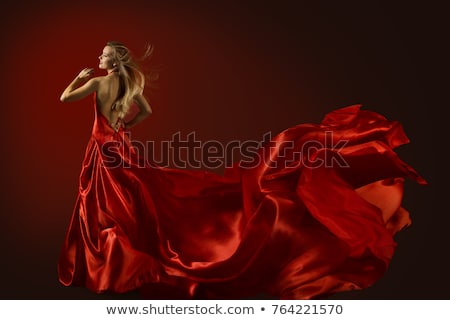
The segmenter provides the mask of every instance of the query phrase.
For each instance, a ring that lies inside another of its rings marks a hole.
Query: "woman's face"
[[[109,70],[114,68],[113,53],[113,48],[109,46],[105,46],[102,53],[99,57],[99,68],[102,69]]]

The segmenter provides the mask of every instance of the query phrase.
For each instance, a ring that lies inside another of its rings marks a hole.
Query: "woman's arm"
[[[93,69],[85,68],[79,74],[68,86],[63,92],[60,98],[61,102],[69,102],[81,99],[87,96],[92,93],[98,89],[98,78],[92,78],[82,85],[82,83],[86,81],[93,73]]]
[[[152,110],[146,98],[141,94],[136,96],[134,100],[139,108],[139,112],[129,121],[124,124],[125,128],[130,128],[134,126],[152,114]]]

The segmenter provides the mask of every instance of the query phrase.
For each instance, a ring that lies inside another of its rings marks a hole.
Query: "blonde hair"
[[[113,62],[119,74],[120,87],[118,96],[112,107],[113,110],[118,110],[120,118],[124,118],[132,105],[134,97],[143,93],[146,80],[146,77],[141,68],[132,56],[130,50],[125,45],[120,42],[114,41],[110,41],[105,44],[113,49]],[[153,49],[153,45],[148,45],[146,49],[145,53],[141,59],[145,59],[151,56]]]

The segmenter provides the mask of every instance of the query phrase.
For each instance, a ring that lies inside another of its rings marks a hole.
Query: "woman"
[[[84,286],[96,292],[124,292],[137,289],[149,292],[153,298],[243,298],[263,293],[283,299],[311,299],[342,291],[366,288],[379,279],[387,269],[396,245],[392,236],[411,223],[408,212],[401,207],[404,178],[409,177],[422,184],[426,183],[412,168],[398,158],[392,149],[408,141],[400,124],[371,111],[362,110],[358,105],[342,108],[327,114],[320,124],[301,124],[283,131],[259,149],[252,164],[244,167],[237,163],[222,176],[206,171],[193,171],[159,167],[142,159],[134,151],[125,132],[151,114],[152,110],[143,95],[145,80],[125,45],[109,41],[100,57],[99,67],[107,71],[107,75],[86,80],[92,75],[92,69],[84,69],[62,94],[61,101],[77,100],[94,94],[95,121],[82,166],[78,196],[58,264],[59,278],[62,284]],[[133,102],[139,107],[139,112],[130,121],[124,121]],[[162,295],[162,288],[172,288],[173,295]]]
[[[101,112],[108,120],[111,125],[117,132],[121,126],[125,128],[130,128],[141,121],[146,117],[151,114],[152,110],[142,93],[144,88],[145,78],[143,74],[131,58],[129,51],[125,46],[117,42],[109,42],[104,48],[102,53],[99,57],[99,68],[107,71],[107,76],[103,76],[90,79],[84,85],[79,86],[94,73],[92,68],[85,68],[79,74],[63,92],[60,99],[63,103],[81,99],[95,92],[97,98],[96,102]],[[126,123],[123,120],[132,102],[136,102],[140,111],[133,120]]]

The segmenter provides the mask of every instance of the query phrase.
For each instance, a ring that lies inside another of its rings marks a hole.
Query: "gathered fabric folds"
[[[386,271],[396,249],[395,234],[411,223],[409,212],[402,207],[403,185],[407,177],[421,184],[427,183],[414,169],[400,159],[393,149],[409,141],[400,123],[354,105],[335,110],[326,115],[320,124],[299,124],[280,133],[257,149],[251,161],[236,163],[221,175],[205,170],[191,170],[163,167],[142,158],[133,147],[126,130],[115,131],[94,102],[95,116],[92,134],[87,146],[79,179],[79,190],[58,263],[59,281],[66,286],[83,286],[95,292],[123,292],[138,290],[148,297],[170,299],[238,299],[263,294],[282,299],[312,299],[343,291],[366,288],[375,283]]]

